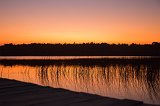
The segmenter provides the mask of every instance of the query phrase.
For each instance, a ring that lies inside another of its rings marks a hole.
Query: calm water
[[[86,57],[88,56],[77,57],[73,56],[65,57],[66,56],[58,57],[51,57],[53,56],[47,57],[26,57],[21,57],[0,57],[0,77],[3,78],[14,79],[27,82],[30,82],[42,85],[54,87],[59,88],[63,88],[75,91],[81,92],[85,92],[104,96],[117,98],[124,99],[130,99],[143,101],[146,103],[156,104],[160,104],[160,57],[140,57],[130,56],[132,57],[124,56],[119,56],[121,57],[115,56],[93,56]],[[2,60],[6,58],[8,60]]]

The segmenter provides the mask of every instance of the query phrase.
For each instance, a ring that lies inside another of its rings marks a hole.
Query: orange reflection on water
[[[96,65],[92,66],[70,65],[66,65],[64,64],[60,65],[52,64],[54,65],[45,66],[47,65],[42,66],[38,66],[18,65],[8,66],[0,65],[0,77],[3,78],[14,79],[26,82],[29,82],[38,84],[46,86],[49,86],[57,88],[63,88],[71,90],[80,92],[84,92],[101,95],[111,97],[123,99],[130,99],[139,100],[143,101],[147,103],[151,103],[160,104],[160,80],[159,82],[160,76],[160,68],[153,69],[156,71],[151,72],[153,67],[151,67],[144,65],[135,66],[130,64],[123,65],[117,64],[112,64],[104,66],[98,66]]]

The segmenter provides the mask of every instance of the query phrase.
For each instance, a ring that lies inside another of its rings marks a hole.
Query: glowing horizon
[[[79,43],[83,43],[91,42],[100,43],[104,42],[109,43],[128,43],[149,44],[155,41],[160,43],[160,2],[157,0],[103,0],[23,0],[0,0],[0,12],[1,16],[0,21],[0,44],[12,43],[16,44],[27,43]]]

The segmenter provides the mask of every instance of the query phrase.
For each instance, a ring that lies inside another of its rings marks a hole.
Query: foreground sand
[[[90,94],[82,93],[75,92],[63,89],[54,88],[41,86],[29,83],[22,82],[13,80],[5,79],[0,78],[0,106],[155,106],[153,105],[142,104],[144,103],[139,101],[128,100],[124,99],[124,100],[117,99],[105,97]]]

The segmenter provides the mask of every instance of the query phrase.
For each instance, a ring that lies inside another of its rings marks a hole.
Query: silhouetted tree
[[[138,44],[130,44],[132,45],[124,44],[114,44],[100,43],[102,44],[92,42],[91,43],[87,43],[77,44],[76,43],[72,44],[66,44],[68,43],[60,44],[43,44],[39,43],[23,44],[19,44],[15,45],[11,43],[12,44],[6,44],[2,46],[0,46],[0,55],[3,56],[19,56],[17,55],[24,56],[50,56],[48,55],[55,56],[96,56],[100,55],[107,56],[145,56],[160,56],[160,43],[156,42],[154,42],[151,44],[146,44],[142,45]]]

